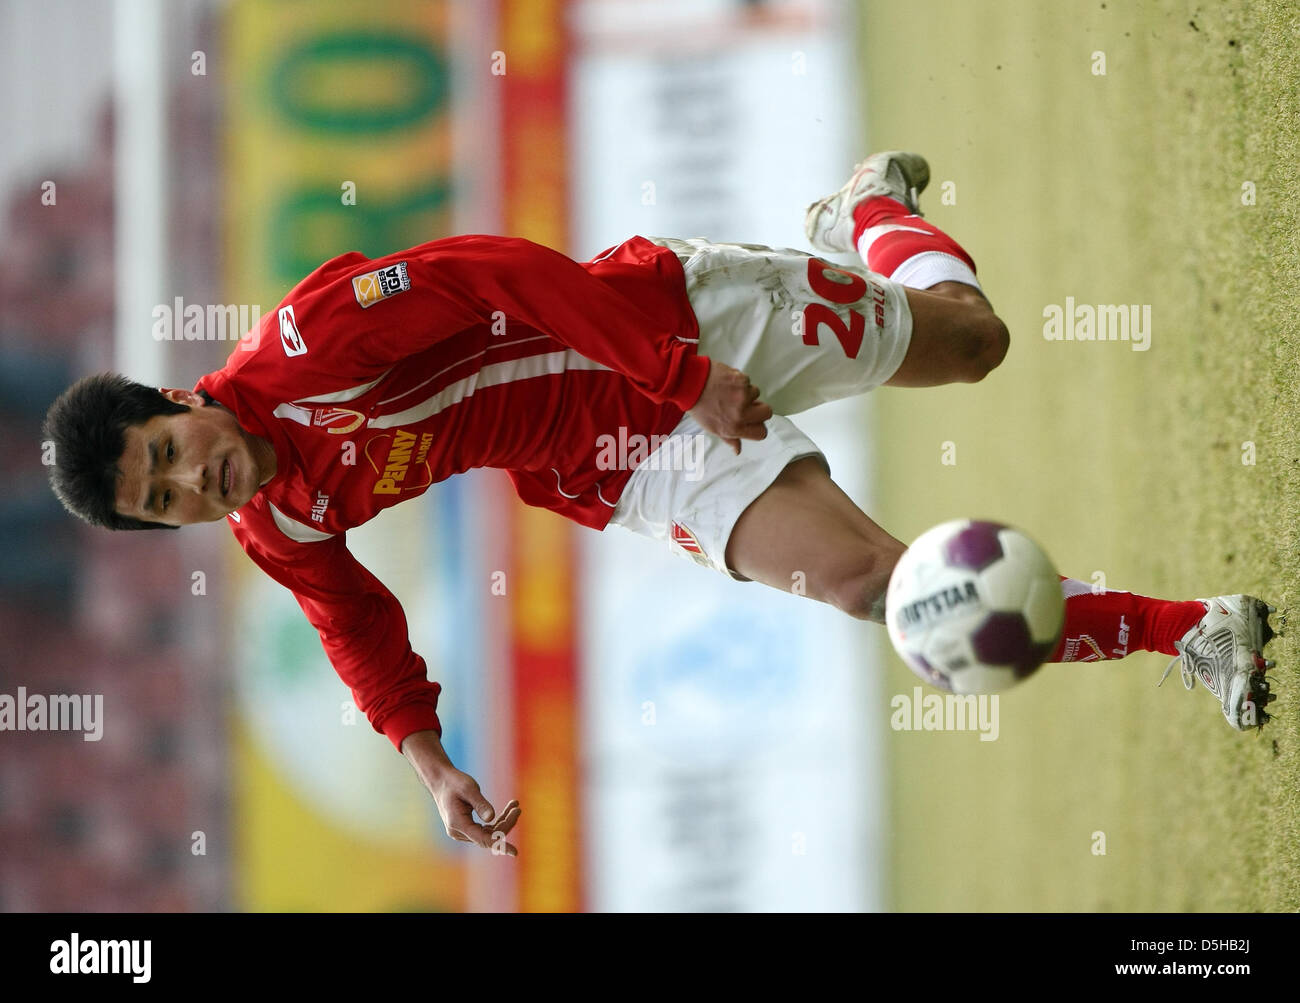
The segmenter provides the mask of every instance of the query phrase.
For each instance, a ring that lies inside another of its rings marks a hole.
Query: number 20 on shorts
[[[822,303],[811,303],[804,306],[803,317],[804,322],[803,341],[808,345],[819,346],[819,327],[824,325],[832,330],[849,359],[856,358],[861,348],[866,322],[865,316],[856,309],[848,309],[850,320],[847,324],[834,310]],[[861,276],[835,267],[817,257],[809,257],[808,262],[808,280],[813,291],[828,302],[844,306],[863,300],[867,292],[868,281]],[[875,324],[878,330],[884,328],[885,289],[875,283],[870,283]]]

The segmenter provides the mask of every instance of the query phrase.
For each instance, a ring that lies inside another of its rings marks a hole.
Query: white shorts
[[[688,297],[701,330],[698,353],[743,371],[774,411],[762,441],[743,440],[740,456],[686,414],[670,436],[637,467],[621,494],[610,523],[666,543],[674,552],[739,580],[747,580],[727,567],[724,552],[733,527],[745,509],[764,492],[791,461],[816,455],[829,472],[829,464],[815,444],[786,417],[826,402],[865,393],[886,382],[901,366],[911,340],[912,320],[903,287],[863,267],[836,266],[805,252],[748,244],[718,244],[702,239],[646,238],[673,250],[683,263]]]

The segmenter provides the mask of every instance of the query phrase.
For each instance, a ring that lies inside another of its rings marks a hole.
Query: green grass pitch
[[[971,251],[990,299],[1013,333],[1006,363],[978,385],[877,392],[872,409],[879,442],[877,520],[905,542],[944,519],[967,516],[1009,521],[1039,539],[1064,574],[1148,595],[1181,598],[1250,591],[1300,616],[1296,561],[1300,515],[1297,262],[1300,147],[1293,89],[1300,76],[1300,13],[1282,1],[1229,5],[1180,2],[875,1],[861,15],[861,47],[869,148],[919,150],[931,160],[932,180],[921,209]],[[1261,734],[1233,732],[1205,690],[1184,691],[1177,670],[1157,689],[1167,656],[1140,653],[1116,662],[1051,666],[1001,698],[1000,737],[983,743],[974,732],[889,732],[891,908],[903,910],[1271,911],[1300,909],[1300,694],[1295,637],[1273,641],[1275,718]],[[1150,350],[1124,343],[1049,342],[1043,338],[1044,306],[1077,303],[1151,306]],[[891,652],[884,693],[910,692],[915,680]]]

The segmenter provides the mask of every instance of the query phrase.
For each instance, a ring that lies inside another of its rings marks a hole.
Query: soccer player
[[[193,389],[152,389],[111,373],[87,377],[66,390],[50,409],[44,434],[56,444],[51,486],[71,513],[108,529],[157,528],[224,520],[253,562],[293,593],[358,706],[411,764],[433,797],[449,836],[513,855],[518,849],[504,840],[521,814],[516,800],[497,813],[472,777],[455,768],[443,750],[436,708],[440,688],[410,645],[404,612],[392,594],[348,553],[346,531],[456,473],[484,465],[506,469],[521,499],[599,531],[611,523],[662,541],[675,552],[735,579],[787,590],[801,571],[807,595],[863,620],[884,622],[886,584],[905,546],[870,519],[831,479],[825,458],[786,416],[882,385],[913,387],[981,381],[1006,355],[1009,334],[982,293],[970,255],[920,215],[917,198],[928,182],[928,166],[917,154],[880,153],[865,160],[840,191],[809,206],[805,229],[814,248],[859,252],[866,267],[839,267],[797,250],[637,236],[582,264],[526,240],[479,235],[444,238],[371,261],[355,251],[328,261],[297,285],[219,370],[201,377]],[[1172,603],[1064,579],[1065,629],[1052,661],[1113,660],[1136,650],[1162,651],[1181,661],[1185,686],[1200,678],[1237,730],[1266,722],[1268,605],[1247,595]]]

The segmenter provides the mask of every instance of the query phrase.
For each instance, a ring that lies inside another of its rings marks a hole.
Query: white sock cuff
[[[889,276],[891,280],[907,287],[924,290],[942,282],[955,281],[972,286],[983,292],[973,270],[961,259],[942,251],[925,251],[906,260]]]

